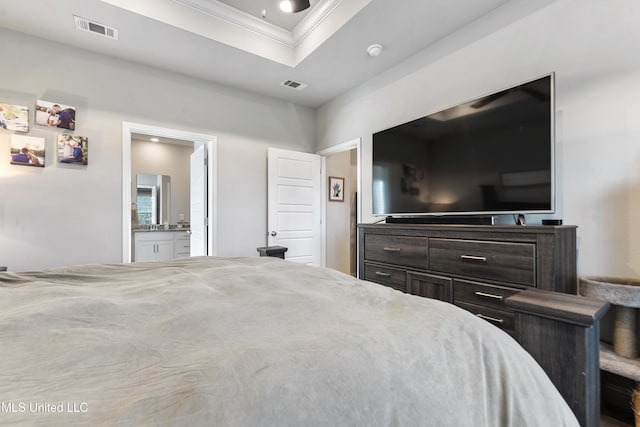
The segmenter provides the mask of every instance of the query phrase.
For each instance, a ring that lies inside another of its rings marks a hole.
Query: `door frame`
[[[327,220],[328,189],[326,167],[326,157],[338,153],[351,150],[356,149],[357,169],[357,191],[356,220],[358,224],[362,222],[362,209],[361,166],[361,138],[351,140],[341,143],[322,150],[315,153],[321,156],[321,179],[323,184],[321,186],[321,216],[322,220],[321,235],[321,265],[326,268],[326,258],[327,230],[326,226]],[[359,259],[359,248],[356,242],[356,259]],[[357,271],[359,268],[359,263],[356,263]],[[359,270],[357,275],[359,278]]]
[[[130,122],[123,122],[122,127],[122,207],[122,263],[131,263],[131,206],[132,198],[131,153],[131,139],[133,133],[191,141],[195,143],[202,143],[207,145],[207,163],[208,167],[207,174],[207,193],[208,197],[207,204],[208,213],[207,224],[207,255],[212,256],[217,255],[218,242],[217,221],[217,136]]]

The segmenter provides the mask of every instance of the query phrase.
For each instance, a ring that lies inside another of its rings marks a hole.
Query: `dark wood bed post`
[[[508,298],[505,303],[515,311],[515,320],[516,336],[519,342],[534,358],[541,366],[567,402],[583,427],[595,427],[600,425],[600,381],[599,358],[599,321],[609,307],[609,302],[579,296],[535,289],[528,289]]]

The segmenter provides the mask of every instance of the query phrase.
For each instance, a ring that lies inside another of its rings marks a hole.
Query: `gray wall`
[[[527,81],[552,71],[556,71],[556,128],[557,216],[566,223],[578,225],[579,274],[586,275],[640,276],[640,222],[636,219],[640,209],[640,57],[640,27],[637,22],[640,11],[640,2],[632,0],[596,1],[558,0],[552,4],[491,34],[483,34],[481,19],[466,29],[439,42],[384,74],[341,96],[319,109],[317,129],[318,150],[362,136],[362,202],[364,222],[374,221],[371,215],[371,139],[372,133],[492,92]],[[488,19],[499,19],[498,11]],[[531,217],[530,221],[539,222],[541,217]]]
[[[126,121],[213,135],[218,137],[218,255],[257,256],[256,248],[266,242],[266,152],[268,146],[313,152],[315,117],[314,110],[235,89],[207,83],[133,63],[113,59],[13,32],[0,29],[0,55],[3,59],[0,69],[0,101],[30,107],[31,129],[28,135],[45,137],[48,153],[54,153],[57,130],[33,125],[33,109],[38,98],[77,106],[77,134],[89,137],[89,165],[85,168],[64,168],[56,164],[53,155],[47,157],[45,169],[9,165],[9,132],[0,129],[0,152],[6,153],[6,161],[0,161],[0,264],[14,271],[30,270],[62,265],[86,263],[120,262],[122,258],[122,122]]]

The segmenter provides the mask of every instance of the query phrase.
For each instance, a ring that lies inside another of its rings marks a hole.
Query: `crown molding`
[[[254,33],[285,45],[293,49],[307,37],[329,16],[333,13],[344,0],[319,0],[309,12],[291,32],[219,1],[215,0],[171,0],[176,3],[199,12],[238,26]]]
[[[192,9],[196,11],[238,26],[244,29],[282,44],[286,45],[287,47],[294,48],[292,33],[286,30],[254,16],[239,10],[216,0],[171,0],[176,3]]]
[[[319,0],[317,3],[293,30],[292,29],[291,35],[294,47],[298,45],[316,29],[320,26],[323,21],[338,9],[338,7],[344,0]]]
[[[291,32],[264,20],[216,0],[135,0],[100,0],[112,5],[149,18],[242,50],[249,53],[292,67],[296,66],[373,0],[318,0],[312,8]]]

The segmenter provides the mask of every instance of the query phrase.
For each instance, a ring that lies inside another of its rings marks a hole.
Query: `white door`
[[[287,248],[285,259],[292,261],[317,266],[321,266],[321,159],[320,155],[268,148],[268,246],[283,246]]]
[[[207,209],[206,196],[207,190],[206,181],[206,144],[201,144],[195,148],[191,156],[190,163],[191,172],[190,177],[190,225],[191,233],[190,256],[202,256],[207,255],[207,230],[206,226],[207,216]]]

